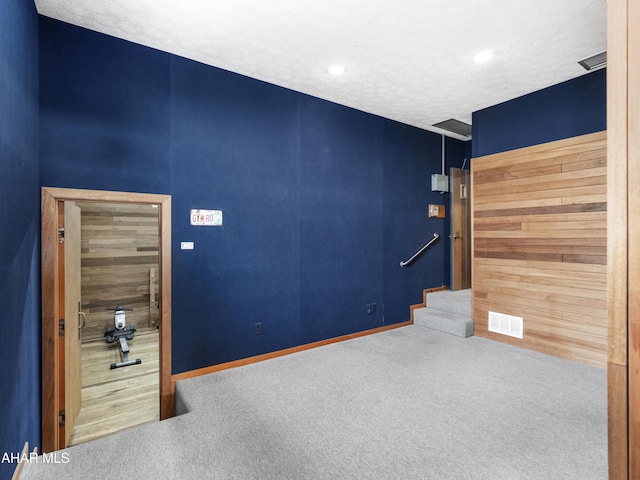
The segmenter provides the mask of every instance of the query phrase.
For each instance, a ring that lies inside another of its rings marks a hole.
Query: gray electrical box
[[[431,181],[431,185],[432,191],[447,192],[449,191],[449,180],[447,175],[437,174],[432,174]]]

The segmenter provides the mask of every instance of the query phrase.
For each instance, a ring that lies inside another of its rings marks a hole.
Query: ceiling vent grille
[[[466,123],[452,118],[432,125],[434,127],[438,128],[467,137],[471,135],[472,131],[472,126]]]
[[[588,71],[594,70],[606,66],[607,62],[607,55],[606,51],[600,53],[584,59],[577,62]]]

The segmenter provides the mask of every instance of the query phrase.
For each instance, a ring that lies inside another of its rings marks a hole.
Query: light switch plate
[[[428,215],[429,218],[445,218],[445,205],[429,204]]]

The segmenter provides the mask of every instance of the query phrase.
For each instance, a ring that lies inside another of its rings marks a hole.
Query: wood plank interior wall
[[[607,224],[606,131],[474,159],[472,163],[473,240],[472,301],[476,335],[604,368],[607,356]],[[488,331],[488,311],[521,317],[525,320],[523,340]]]
[[[121,305],[134,310],[126,312],[127,322],[138,328],[157,326],[159,308],[158,223],[158,209],[150,205],[85,202],[79,204],[81,210],[82,308],[86,315],[86,325],[83,331],[83,341],[103,336],[106,329],[113,325],[113,312],[106,309]],[[150,297],[154,297],[150,305]]]

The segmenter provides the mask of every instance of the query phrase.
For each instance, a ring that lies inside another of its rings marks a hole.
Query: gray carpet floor
[[[211,479],[393,479],[586,480],[607,479],[607,418],[606,371],[475,337],[463,339],[416,326],[408,326],[178,383],[179,408],[189,412],[170,420],[130,430],[114,436],[68,449],[69,461],[66,465],[26,465],[22,479],[66,478]]]

